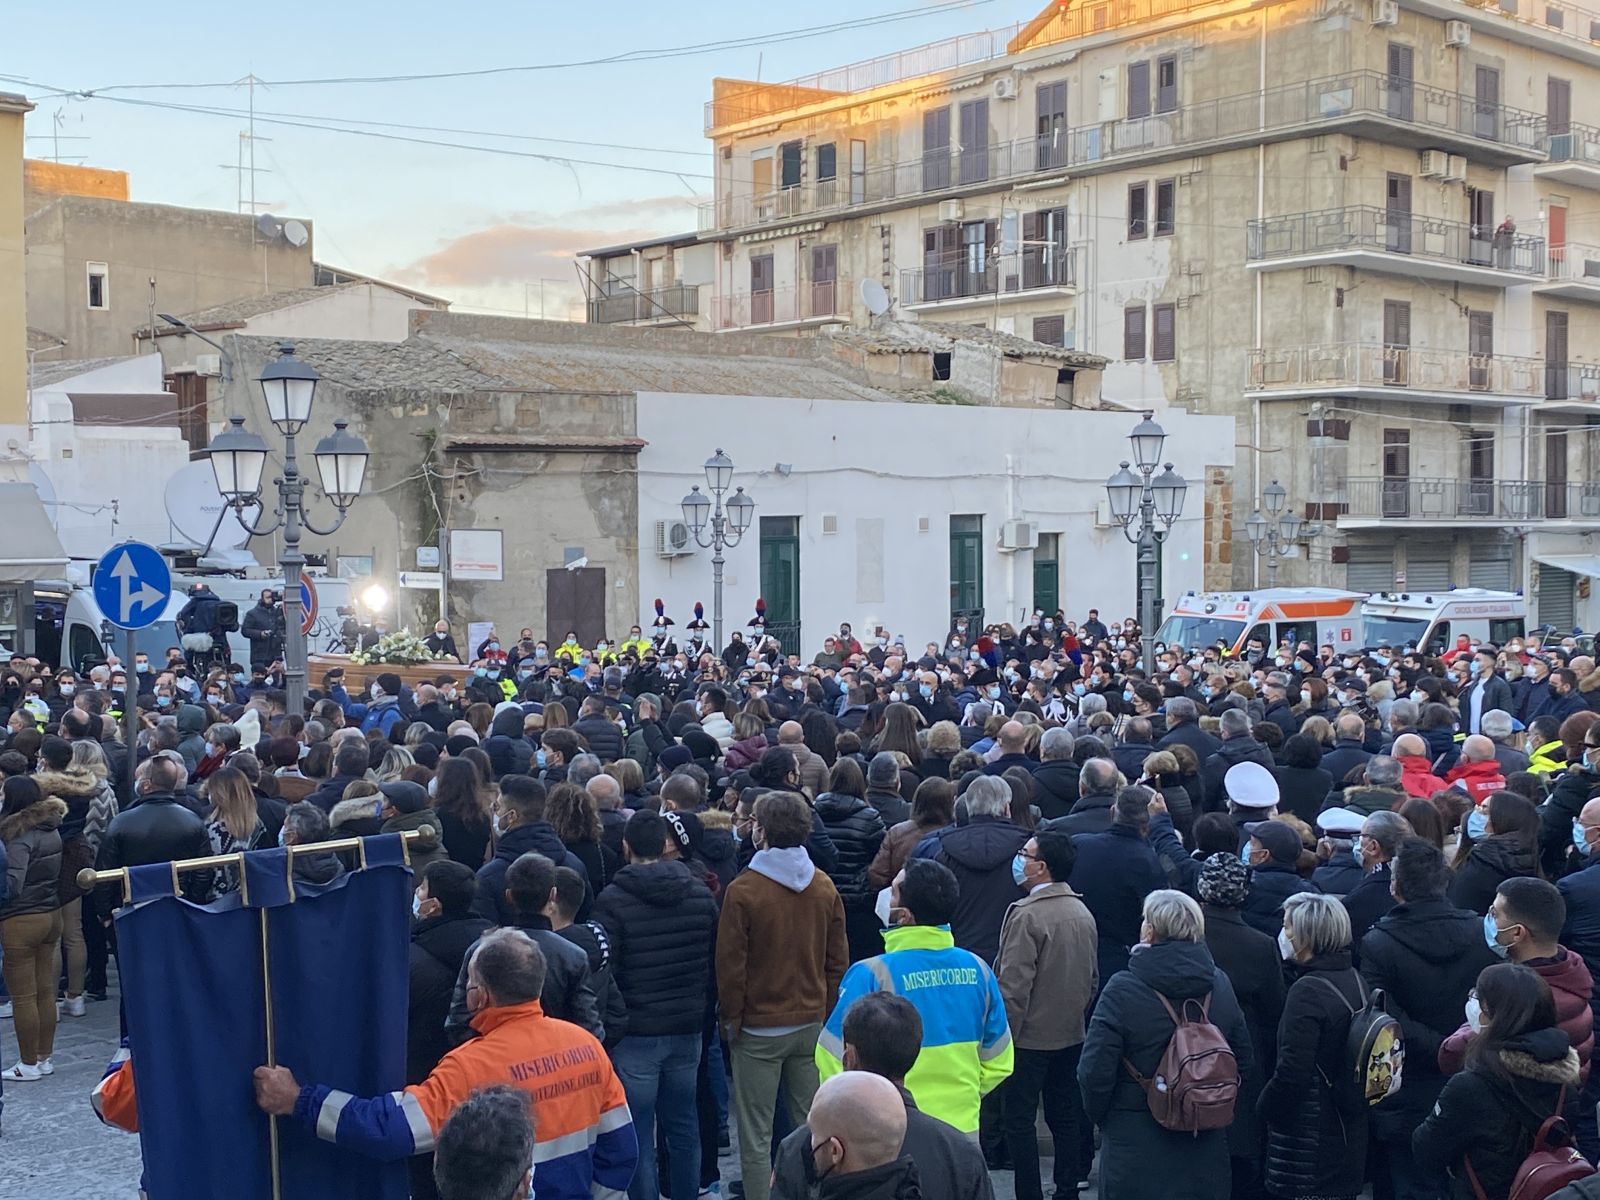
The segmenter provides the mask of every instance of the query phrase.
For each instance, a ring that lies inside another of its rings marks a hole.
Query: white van
[[[1360,628],[1359,611],[1365,594],[1325,588],[1291,587],[1252,590],[1247,592],[1187,593],[1180,598],[1157,634],[1157,642],[1190,650],[1221,645],[1229,655],[1242,655],[1250,638],[1260,637],[1269,653],[1285,640],[1293,644],[1332,645],[1338,653],[1353,647]]]
[[[1370,649],[1384,643],[1396,650],[1411,646],[1429,655],[1439,655],[1454,644],[1464,634],[1470,643],[1502,646],[1511,638],[1520,638],[1526,633],[1527,603],[1523,594],[1474,588],[1454,588],[1436,592],[1387,592],[1372,594],[1362,606],[1362,645]]]

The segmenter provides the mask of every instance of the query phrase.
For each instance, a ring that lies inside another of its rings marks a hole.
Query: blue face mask
[[[1459,682],[1459,675],[1455,670],[1446,671],[1446,678],[1451,682]]]
[[[1081,682],[1075,682],[1073,685],[1073,691],[1076,696],[1081,697],[1087,694],[1087,687]]]
[[[234,684],[243,685],[248,682],[248,677],[243,672],[234,674],[233,678]]]
[[[1465,827],[1467,836],[1475,841],[1480,840],[1484,837],[1486,828],[1487,820],[1486,814],[1480,809],[1474,809],[1468,814]]]
[[[1494,920],[1492,913],[1486,913],[1484,917],[1484,937],[1489,949],[1500,958],[1507,958],[1510,948],[1497,942],[1497,936],[1500,931]]]
[[[158,695],[156,699],[158,707],[169,707],[172,702],[172,698],[167,695]]]
[[[931,699],[934,694],[934,688],[928,685],[923,684],[919,686],[919,692],[924,699]]]
[[[1251,865],[1251,850],[1248,844],[1239,852],[1239,857],[1242,864],[1248,869]]]
[[[420,912],[421,902],[419,892],[413,892],[412,908],[413,918],[420,919]]]
[[[998,685],[992,685],[987,688],[987,696],[991,701],[1000,699],[1000,689]]]
[[[1572,824],[1572,831],[1573,843],[1580,855],[1587,857],[1590,852],[1590,846],[1586,839],[1583,826],[1580,820],[1575,818]]]
[[[536,765],[543,770],[547,765],[547,755],[545,750],[541,748],[536,751],[535,756]]]
[[[1027,860],[1020,853],[1014,856],[1012,864],[1012,873],[1014,881],[1018,887],[1025,887],[1025,872]]]
[[[1372,656],[1379,665],[1386,668],[1390,665],[1391,660],[1387,655],[1376,654]]]
[[[475,675],[481,678],[487,676],[488,672],[486,668],[480,667],[475,669]]]
[[[1125,689],[1122,697],[1124,702],[1131,703],[1134,699],[1134,692],[1130,689]]]
[[[533,671],[529,670],[521,670],[517,672],[518,679],[525,681],[533,677]]]

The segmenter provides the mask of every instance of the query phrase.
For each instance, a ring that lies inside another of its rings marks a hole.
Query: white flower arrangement
[[[393,664],[414,664],[432,661],[435,657],[422,640],[408,630],[400,630],[382,636],[370,649],[356,651],[349,656],[352,663],[364,665]]]

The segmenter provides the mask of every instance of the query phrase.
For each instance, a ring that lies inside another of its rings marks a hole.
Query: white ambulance
[[[1245,592],[1187,593],[1179,599],[1157,635],[1157,642],[1190,650],[1220,645],[1231,655],[1241,655],[1250,640],[1259,637],[1269,653],[1285,640],[1293,644],[1332,645],[1337,653],[1358,647],[1361,630],[1360,608],[1366,597],[1360,593],[1325,588],[1303,587],[1262,589]]]
[[[1410,646],[1435,656],[1454,645],[1463,634],[1471,645],[1487,643],[1502,647],[1509,638],[1525,636],[1528,606],[1523,594],[1467,587],[1432,591],[1386,592],[1372,594],[1362,606],[1362,647],[1372,648],[1384,643],[1398,651]]]

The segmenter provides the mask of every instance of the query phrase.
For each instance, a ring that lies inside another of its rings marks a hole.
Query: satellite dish
[[[309,239],[309,233],[305,225],[299,220],[289,219],[282,226],[282,235],[291,247],[303,247]]]
[[[29,482],[34,485],[46,513],[53,527],[59,530],[59,506],[56,502],[57,494],[52,481],[42,466],[31,461],[27,468]]]
[[[866,278],[860,281],[859,290],[860,298],[871,315],[878,316],[888,311],[890,305],[889,298],[882,284],[870,278]]]
[[[237,518],[230,513],[218,523],[218,518],[225,506],[215,482],[215,477],[208,461],[200,460],[186,465],[172,475],[165,488],[164,503],[171,525],[189,543],[202,549],[210,538],[213,551],[235,550],[244,546],[250,536]],[[257,505],[246,508],[244,517],[253,524],[260,521],[260,509]],[[217,533],[212,540],[213,528]]]
[[[270,214],[263,213],[256,220],[256,228],[263,237],[269,240],[275,239],[284,233],[284,223],[278,218]]]

